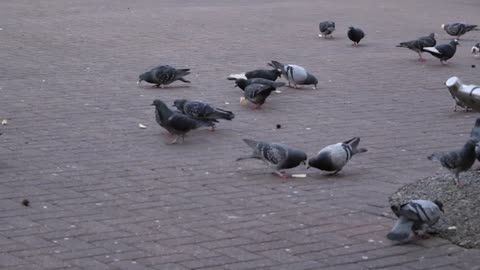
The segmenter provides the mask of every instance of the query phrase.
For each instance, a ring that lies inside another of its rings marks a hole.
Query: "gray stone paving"
[[[151,0],[119,1],[37,1],[0,1],[0,119],[8,119],[9,124],[0,128],[0,269],[203,269],[289,269],[408,269],[480,269],[480,251],[463,249],[439,238],[408,245],[393,245],[384,236],[394,221],[386,198],[398,188],[419,178],[444,172],[425,158],[432,152],[463,144],[478,113],[453,112],[453,102],[443,84],[450,76],[459,75],[465,82],[478,83],[478,69],[470,66],[480,63],[469,54],[470,47],[480,40],[480,32],[466,34],[457,54],[446,67],[428,55],[425,64],[417,62],[414,52],[393,47],[399,42],[434,32],[440,33],[439,43],[449,40],[439,25],[451,21],[478,23],[479,6],[477,0],[376,1],[328,0],[272,1],[155,1]],[[370,152],[355,157],[339,175],[330,177],[316,171],[309,171],[309,177],[285,182],[269,173],[263,164],[252,161],[234,162],[235,158],[249,152],[241,140],[247,137],[286,143],[314,154],[322,147],[354,136],[362,136],[362,144]],[[252,111],[238,104],[241,92],[225,79],[228,74],[263,67],[272,59],[300,64],[319,76],[319,91],[282,89],[282,93],[272,95],[262,110]],[[183,145],[169,146],[155,122],[151,101],[157,97],[169,102],[182,97],[201,99],[237,113],[234,121],[221,123],[215,133],[204,130],[191,132]],[[192,68],[190,88],[178,82],[165,90],[135,85],[139,73],[160,63]],[[359,48],[352,48],[344,33],[350,24],[362,27],[367,35]],[[337,29],[332,40],[318,39],[318,22],[326,19],[336,20]],[[32,205],[27,208],[20,204],[26,197]],[[137,128],[139,123],[146,125],[146,129]]]

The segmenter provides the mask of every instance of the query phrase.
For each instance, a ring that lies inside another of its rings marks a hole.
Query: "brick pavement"
[[[439,25],[451,21],[478,23],[479,6],[476,0],[375,1],[338,0],[262,1],[155,1],[151,0],[127,1],[34,1],[20,0],[0,2],[0,90],[1,96],[0,119],[9,119],[9,125],[0,127],[0,269],[230,269],[356,269],[480,269],[480,251],[459,248],[440,238],[409,245],[393,245],[384,236],[394,221],[387,205],[387,196],[404,184],[425,176],[444,172],[424,158],[431,152],[463,144],[478,113],[452,112],[453,102],[443,84],[449,76],[458,75],[466,82],[478,83],[478,70],[470,67],[480,62],[469,55],[469,47],[480,38],[480,33],[467,34],[457,54],[446,67],[430,56],[425,64],[418,63],[413,52],[393,47],[396,43],[435,31],[440,34],[439,43],[448,41]],[[249,151],[240,139],[246,137],[283,142],[316,153],[322,146],[358,135],[369,153],[357,157],[335,178],[310,170],[309,177],[285,182],[269,174],[263,165],[252,161],[234,163],[235,158]],[[226,74],[262,67],[271,59],[304,65],[320,78],[319,91],[283,89],[283,93],[273,95],[261,111],[251,111],[237,104],[241,93],[225,80]],[[197,131],[190,134],[183,145],[167,146],[154,119],[151,101],[159,97],[169,102],[182,97],[203,99],[236,112],[235,121],[221,123],[217,132]],[[134,84],[139,73],[160,62],[191,68],[192,87],[184,87],[181,82],[162,90]],[[359,48],[351,48],[344,32],[351,23],[364,28],[367,37]],[[318,21],[331,18],[338,23],[334,40],[318,40]],[[20,202],[26,197],[31,201],[31,208],[23,207]],[[146,125],[148,129],[138,129],[138,123]],[[283,129],[274,129],[278,122]]]

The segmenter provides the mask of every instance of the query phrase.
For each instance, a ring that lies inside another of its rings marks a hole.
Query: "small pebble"
[[[29,207],[30,202],[28,201],[30,200],[25,199],[22,201],[22,205],[26,207]]]
[[[276,127],[277,129],[281,129],[281,125],[279,124],[277,124]]]

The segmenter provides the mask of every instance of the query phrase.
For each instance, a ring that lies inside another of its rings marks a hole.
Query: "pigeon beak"
[[[238,85],[235,85],[234,88],[238,87]]]
[[[137,85],[140,85],[141,80],[138,80],[137,83]]]
[[[156,105],[152,103],[153,104],[149,104],[152,106]]]

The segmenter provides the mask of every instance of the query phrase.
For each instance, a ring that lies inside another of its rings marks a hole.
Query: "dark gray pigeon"
[[[207,103],[200,101],[190,101],[186,99],[178,99],[174,101],[174,105],[178,110],[184,114],[189,116],[195,119],[205,121],[210,121],[216,123],[218,122],[218,119],[232,120],[235,116],[232,112],[224,110],[214,107]],[[212,130],[214,130],[214,126],[212,126]]]
[[[162,88],[167,85],[177,80],[182,81],[186,83],[191,83],[183,77],[190,74],[189,69],[176,69],[168,65],[160,65],[140,75],[137,84],[140,84],[141,81],[145,81],[156,85],[156,87],[160,87]]]
[[[210,127],[214,124],[210,121],[200,121],[183,114],[179,113],[174,113],[162,100],[156,99],[151,105],[155,106],[155,118],[157,122],[160,126],[164,128],[171,134],[175,136],[175,137],[171,144],[177,143],[178,138],[181,137],[183,142],[186,133],[192,130],[196,129],[200,127]]]
[[[285,145],[276,143],[272,143],[257,141],[249,139],[243,139],[244,142],[253,149],[253,153],[249,156],[238,158],[237,161],[248,159],[258,159],[262,160],[267,163],[270,167],[274,169],[274,173],[283,178],[290,177],[280,170],[294,168],[301,164],[304,164],[307,159],[307,155],[303,151],[291,148]]]
[[[480,52],[480,43],[475,44],[471,49],[471,53],[475,56],[478,56]]]
[[[471,134],[471,138],[476,140],[479,141],[480,141],[480,118],[477,118],[474,126],[472,129]],[[480,161],[480,146],[477,145],[476,148],[476,156],[478,161]]]
[[[322,21],[324,22],[320,22],[319,27],[320,32],[319,37],[322,37],[327,38],[328,36],[333,37],[332,34],[335,30],[335,22],[331,21]]]
[[[430,160],[440,161],[441,165],[452,173],[454,174],[456,186],[460,187],[464,184],[460,183],[459,174],[466,171],[470,169],[474,163],[476,158],[475,148],[478,142],[477,140],[473,139],[469,139],[466,143],[461,149],[445,153],[439,152],[434,153],[427,158]]]
[[[277,82],[266,79],[261,78],[245,79],[240,78],[240,79],[235,80],[236,88],[237,86],[241,89],[244,90],[248,85],[253,84],[261,84],[271,86],[275,88],[275,89],[286,85],[285,84],[284,82]]]
[[[398,45],[395,47],[402,47],[407,48],[417,53],[419,57],[418,61],[424,62],[425,60],[422,56],[422,49],[426,47],[434,47],[436,44],[435,33],[432,33],[428,36],[426,36],[418,38],[418,39],[405,42],[402,42]]]
[[[272,61],[268,65],[272,66],[282,73],[282,75],[288,80],[288,85],[297,88],[297,85],[313,85],[313,89],[316,89],[318,82],[317,78],[311,74],[304,68],[300,66],[291,64],[287,64],[285,65],[277,61]]]
[[[443,24],[442,23],[441,28],[445,30],[447,34],[457,37],[457,39],[461,38],[459,37],[470,31],[474,30],[478,30],[479,29],[474,29],[478,26],[476,25],[472,25],[460,23],[455,23],[451,24]]]
[[[399,241],[403,242],[409,240],[413,232],[415,235],[420,231],[425,231],[427,227],[433,225],[438,222],[443,211],[443,204],[439,201],[435,200],[434,202],[427,200],[411,200],[411,201],[398,207],[399,206],[391,206],[391,209],[398,218],[391,231],[387,234],[387,238],[393,241]]]
[[[430,53],[432,55],[440,60],[442,64],[446,64],[446,61],[453,57],[455,54],[457,45],[459,45],[459,43],[457,39],[453,39],[449,44],[443,44],[437,45],[433,47],[426,47],[422,48],[422,51]]]
[[[348,38],[353,42],[352,46],[356,46],[360,44],[358,43],[365,37],[365,33],[360,28],[356,28],[352,26],[350,26],[348,31],[347,34]]]
[[[259,84],[254,83],[247,86],[244,90],[244,96],[247,100],[256,105],[253,109],[260,109],[261,107],[265,102],[267,98],[271,93],[273,91],[275,91],[275,87],[267,85]]]
[[[276,69],[269,70],[259,69],[260,70],[255,70],[243,73],[236,74],[232,74],[227,77],[228,80],[247,79],[261,78],[269,80],[274,81],[278,78],[281,77],[281,72]]]
[[[356,137],[347,141],[329,145],[320,150],[316,157],[310,158],[308,162],[308,167],[313,167],[324,171],[333,172],[334,175],[339,172],[355,154],[360,153],[367,152],[367,149],[362,148],[358,148],[360,138]]]

